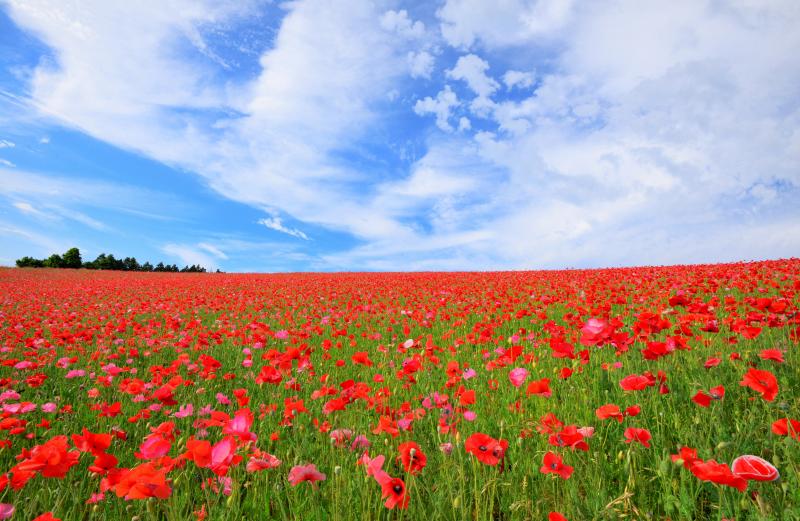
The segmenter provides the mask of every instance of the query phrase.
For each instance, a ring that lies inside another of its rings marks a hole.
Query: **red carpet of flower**
[[[0,275],[0,519],[168,519],[566,519],[574,521],[593,519],[800,519],[800,259],[735,264],[540,272],[238,275],[232,274],[165,274],[56,270],[2,269]]]

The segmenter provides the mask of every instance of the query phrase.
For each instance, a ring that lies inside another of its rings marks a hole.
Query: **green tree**
[[[51,268],[60,268],[64,267],[64,262],[61,256],[57,254],[52,254],[49,258],[44,261],[44,266]]]
[[[123,261],[123,269],[126,271],[140,271],[141,267],[135,257],[126,257]]]
[[[73,247],[66,251],[62,257],[63,263],[63,267],[66,268],[78,269],[82,267],[82,260],[80,252],[77,247]]]
[[[16,265],[21,268],[26,267],[39,268],[44,266],[44,261],[40,259],[36,259],[29,256],[26,256],[16,260]]]

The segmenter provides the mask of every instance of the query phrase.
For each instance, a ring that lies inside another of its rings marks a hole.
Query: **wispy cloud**
[[[309,237],[303,232],[295,228],[286,227],[282,222],[281,218],[277,217],[271,217],[258,220],[258,224],[264,225],[268,228],[285,234],[305,240],[309,240]]]

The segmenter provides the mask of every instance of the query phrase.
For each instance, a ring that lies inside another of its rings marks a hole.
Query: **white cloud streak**
[[[281,218],[275,216],[258,220],[258,223],[268,228],[291,236],[305,240],[309,240],[309,237],[305,233],[298,229],[286,227],[282,222]]]

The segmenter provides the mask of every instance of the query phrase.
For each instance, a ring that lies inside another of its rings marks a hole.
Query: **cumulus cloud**
[[[430,76],[433,71],[435,59],[429,52],[425,51],[413,52],[415,51],[410,51],[407,55],[407,59],[409,66],[409,71],[412,78],[430,78]]]
[[[535,78],[534,74],[530,72],[524,72],[513,70],[508,70],[503,76],[503,81],[508,89],[518,88],[523,89],[531,87],[534,84]]]
[[[451,133],[453,129],[449,122],[451,115],[451,110],[459,104],[458,98],[449,85],[445,85],[444,89],[439,92],[435,98],[428,96],[415,102],[414,108],[414,112],[419,115],[435,114],[436,118],[436,125],[442,130]]]
[[[497,81],[487,75],[486,72],[489,68],[489,63],[476,55],[472,54],[460,56],[455,66],[446,73],[447,77],[465,81],[471,90],[479,97],[488,97],[494,93],[499,87]]]

